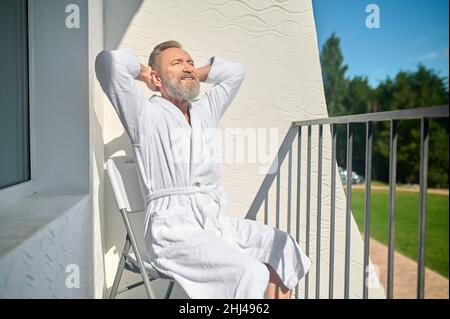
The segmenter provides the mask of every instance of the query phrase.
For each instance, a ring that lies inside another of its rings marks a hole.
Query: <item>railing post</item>
[[[397,150],[397,121],[392,119],[391,123],[390,138],[390,154],[389,171],[390,175],[389,180],[389,230],[388,253],[388,262],[387,285],[388,286],[387,293],[387,298],[392,300],[393,296],[394,265],[395,232],[395,203],[396,181],[396,172]]]
[[[292,172],[292,144],[291,147],[289,151],[288,160],[288,188],[287,193],[288,191],[287,198],[287,231],[290,235],[291,231],[291,196]]]
[[[373,126],[373,122],[366,122],[366,142],[365,175],[365,207],[364,240],[364,272],[363,279],[364,277],[363,288],[363,299],[368,299],[368,286],[367,282],[369,279],[369,271],[368,267],[369,263],[370,241],[370,229],[371,197],[371,180],[372,158],[372,146]]]
[[[306,214],[307,212],[306,219],[306,255],[309,256],[310,248],[309,250],[310,242],[310,201],[311,179],[311,133],[312,129],[310,125],[308,127],[308,131],[307,154],[307,186],[306,209]],[[309,271],[305,277],[305,299],[308,299],[309,289]]]
[[[318,155],[318,164],[317,187],[317,216],[316,221],[317,223],[316,228],[317,226],[316,233],[317,233],[316,240],[316,299],[320,298],[320,264],[321,242],[321,216],[322,184],[322,147],[323,143],[322,139],[323,135],[323,126],[321,123],[319,126],[319,132]]]
[[[346,205],[345,228],[345,274],[344,278],[345,282],[344,289],[344,298],[347,299],[349,298],[349,292],[350,258],[350,245],[351,231],[350,227],[351,209],[351,200],[352,178],[352,159],[353,137],[353,129],[351,123],[348,123],[347,126],[347,180]]]
[[[296,240],[298,244],[300,241],[300,214],[301,192],[300,194],[301,186],[301,151],[302,145],[301,141],[302,137],[302,126],[298,126],[298,136],[297,145],[298,143],[297,152],[297,192],[296,213]],[[298,284],[295,289],[295,295],[298,300]]]
[[[426,237],[427,202],[427,186],[428,164],[429,137],[428,126],[428,118],[421,118],[421,125],[420,168],[420,195],[419,218],[418,262],[417,283],[417,299],[424,299],[425,271],[425,259]]]
[[[336,141],[337,129],[336,124],[331,124],[332,140],[332,147],[331,170],[331,187],[330,224],[330,242],[329,273],[329,298],[333,299],[334,273],[334,256],[335,224],[335,200],[336,178]]]

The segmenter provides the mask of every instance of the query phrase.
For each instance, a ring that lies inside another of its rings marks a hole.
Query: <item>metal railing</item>
[[[268,225],[268,198],[269,190],[276,177],[276,228],[280,228],[280,167],[288,154],[287,199],[287,232],[291,234],[292,164],[292,146],[296,137],[298,142],[297,160],[296,203],[296,229],[295,238],[299,243],[301,183],[302,127],[307,127],[306,208],[306,230],[305,253],[310,256],[311,202],[311,138],[313,126],[318,126],[317,199],[316,252],[316,256],[315,299],[320,297],[320,267],[322,204],[322,171],[323,125],[331,125],[331,183],[329,268],[328,297],[333,299],[334,283],[334,259],[336,216],[336,145],[337,125],[342,124],[347,126],[347,148],[346,152],[347,166],[345,224],[344,298],[349,298],[350,276],[350,239],[352,178],[348,174],[352,172],[353,145],[353,123],[365,123],[366,134],[365,139],[365,204],[363,268],[363,298],[368,299],[368,286],[366,278],[366,270],[369,263],[371,199],[372,152],[373,140],[373,122],[390,121],[389,185],[389,226],[387,276],[387,299],[393,298],[394,267],[395,217],[395,205],[397,154],[397,125],[400,120],[420,119],[421,123],[420,150],[420,190],[418,243],[417,298],[424,299],[426,227],[427,209],[426,202],[428,166],[429,132],[429,118],[444,118],[449,116],[449,105],[421,108],[409,109],[394,111],[335,117],[293,122],[287,133],[269,170],[277,173],[266,175],[247,213],[246,218],[255,220],[264,201],[264,222]],[[305,277],[305,298],[309,297],[309,273]],[[298,298],[298,286],[295,293]]]

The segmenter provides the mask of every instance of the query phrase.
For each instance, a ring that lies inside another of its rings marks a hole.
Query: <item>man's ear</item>
[[[155,70],[152,70],[150,74],[152,84],[159,89],[161,86],[162,88],[162,81],[161,79]]]

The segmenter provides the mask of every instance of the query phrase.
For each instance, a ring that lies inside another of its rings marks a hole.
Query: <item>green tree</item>
[[[370,112],[375,108],[374,94],[373,90],[369,85],[367,77],[356,76],[348,82],[346,95],[344,99],[344,104],[351,113],[352,114],[361,114],[365,113]]]
[[[343,56],[340,47],[340,39],[333,33],[329,39],[325,43],[322,49],[320,56],[325,95],[329,114],[331,116],[335,116],[347,114],[349,113],[344,104],[344,100],[346,95],[347,85],[347,81],[345,77],[345,74],[348,68],[344,63]]]
[[[344,99],[344,104],[347,110],[347,114],[363,114],[369,112],[373,109],[375,104],[374,99],[374,93],[368,82],[367,77],[356,76],[348,81],[346,95]],[[364,124],[352,124],[353,132],[353,155],[352,170],[364,176],[365,170],[365,148],[366,128]],[[340,143],[346,143],[346,139]],[[346,151],[345,144],[344,145],[344,152]]]
[[[379,84],[376,89],[371,88],[366,77],[357,76],[352,79],[346,78],[345,74],[348,68],[344,63],[344,59],[340,47],[340,39],[333,33],[323,46],[320,56],[326,101],[330,117],[336,116],[397,110],[448,104],[448,98],[447,79],[438,75],[434,70],[419,64],[415,72],[401,71],[393,79],[389,78]],[[398,122],[397,173],[397,182],[404,183],[418,183],[420,167],[420,120],[404,120]],[[428,181],[430,187],[448,187],[448,119],[439,120],[432,119],[429,126],[429,162]],[[372,178],[387,182],[389,178],[390,122],[374,122],[373,161],[373,174]],[[361,124],[353,124],[353,170],[363,175],[365,166],[365,126]],[[347,141],[346,136],[346,125],[337,125],[337,161],[339,166],[347,167],[346,158]]]
[[[446,88],[446,79],[440,76],[432,69],[428,69],[420,64],[416,72],[399,71],[394,81],[389,78],[378,86],[376,93],[378,103],[383,111],[414,108],[448,104],[448,92]],[[416,120],[399,121],[398,127],[397,170],[397,181],[403,183],[418,183],[420,167],[420,121]],[[428,182],[430,186],[448,186],[448,121],[430,120],[430,129],[429,176]],[[389,123],[377,123],[377,136],[374,148],[374,171],[376,179],[388,181],[389,167],[389,141],[390,127]],[[446,139],[447,143],[441,143]]]
[[[429,165],[428,180],[430,186],[440,188],[448,188],[449,186],[448,176],[449,162],[449,152],[448,145],[449,141],[448,118],[443,119],[435,119],[430,121],[430,142]]]

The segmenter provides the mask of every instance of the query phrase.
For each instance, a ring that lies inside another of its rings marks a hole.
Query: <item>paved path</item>
[[[416,193],[420,191],[420,188],[417,186],[397,186],[395,191],[404,192],[416,192]],[[427,191],[428,194],[433,194],[444,195],[449,196],[449,190],[447,189],[438,189],[428,188]],[[389,191],[389,186],[373,185],[372,184],[371,189],[372,190],[382,190]],[[352,189],[363,189],[365,188],[365,184],[354,184],[353,186],[352,184]],[[344,190],[346,187],[346,185],[344,185]]]
[[[395,299],[416,299],[417,283],[417,263],[413,260],[404,256],[397,252],[394,252],[394,285],[393,290]],[[425,299],[449,299],[449,280],[443,276],[429,269],[426,269],[425,274]],[[378,268],[381,282],[386,292],[387,274],[387,259],[388,251],[387,246],[371,238],[370,253],[372,261]]]

